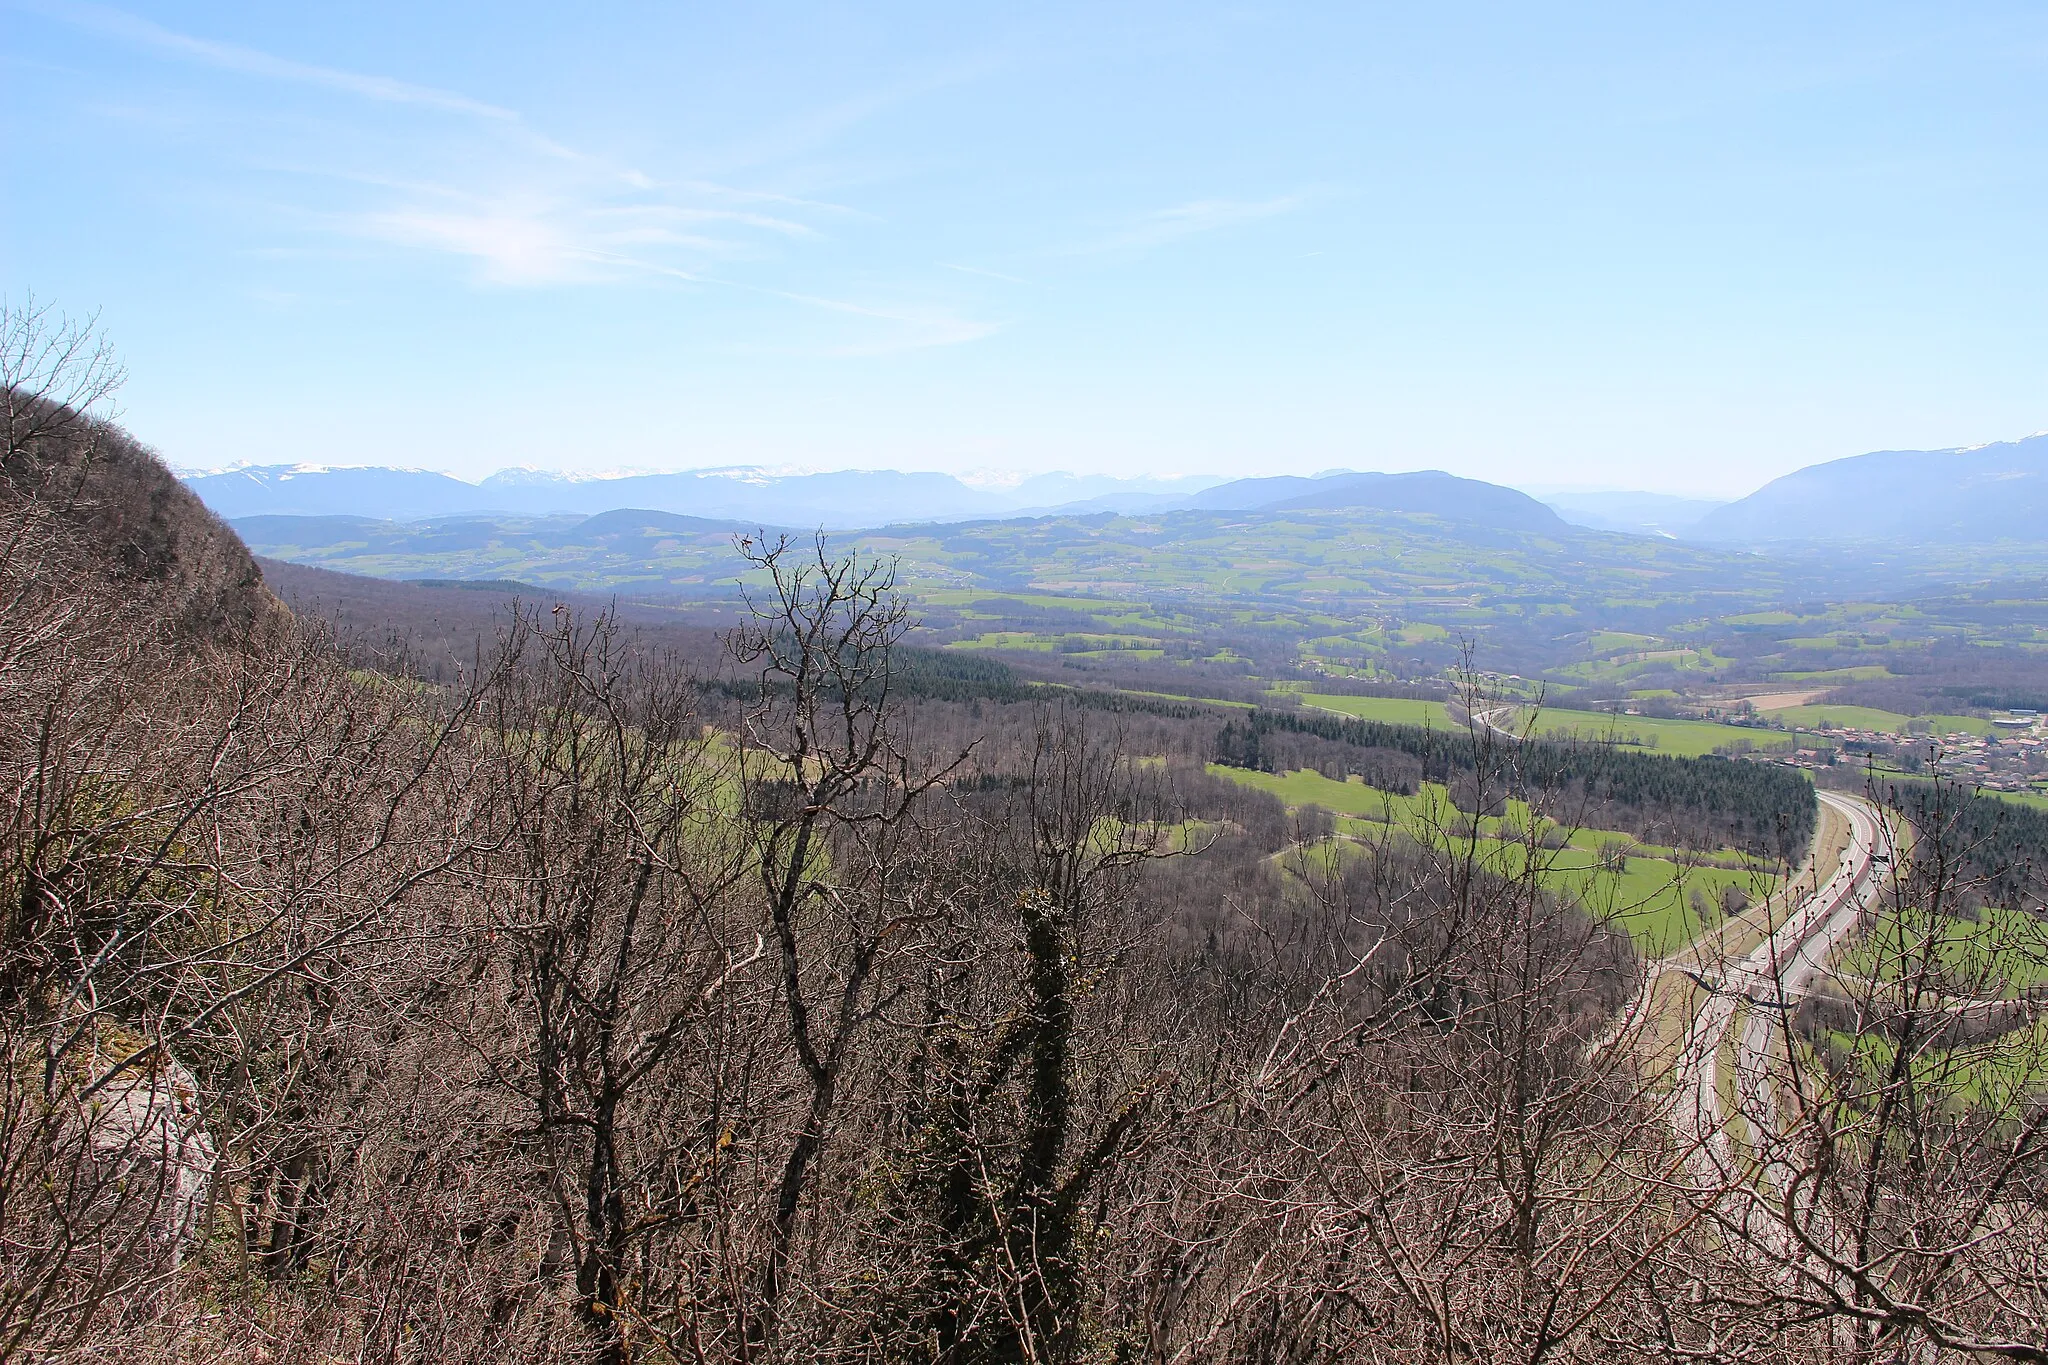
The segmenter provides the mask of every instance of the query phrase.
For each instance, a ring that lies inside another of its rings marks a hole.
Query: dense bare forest
[[[1644,830],[1705,847],[1810,832],[1812,792],[1782,770],[1710,759],[1626,770],[1474,729],[1440,752],[1409,736],[1245,723],[1199,707],[1110,708],[916,660],[890,568],[810,542],[749,542],[753,610],[735,629],[681,638],[563,605],[500,611],[485,632],[405,646],[281,605],[239,543],[104,414],[119,373],[87,331],[33,312],[7,319],[0,644],[0,1357],[57,1361],[1817,1361],[2048,1360],[2040,1049],[2021,934],[1961,973],[1947,937],[1984,903],[1973,876],[2025,915],[2035,883],[1966,858],[1936,794],[1917,806],[1915,853],[1860,976],[1776,1026],[1792,1072],[1752,1161],[1718,1161],[1715,1134],[1674,1119],[1645,962],[1607,915],[1545,888],[1555,831],[1625,808]],[[1439,758],[1467,815],[1528,803],[1519,858],[1489,857],[1476,820],[1359,836],[1208,771],[1255,738],[1398,791]]]

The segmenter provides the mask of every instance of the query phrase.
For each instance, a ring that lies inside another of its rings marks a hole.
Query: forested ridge
[[[1132,698],[1124,711],[905,645],[913,621],[889,565],[809,540],[746,541],[757,610],[717,634],[641,630],[619,612],[529,601],[447,621],[433,648],[280,604],[236,540],[104,414],[117,374],[86,333],[46,314],[8,316],[8,423],[0,509],[0,1277],[0,1357],[39,1361],[1198,1362],[2039,1359],[2048,1285],[2024,1252],[2040,1242],[2039,1106],[1918,1110],[1918,1164],[1880,1161],[1897,1143],[1859,1138],[1871,1091],[1843,1100],[1822,1165],[1826,1181],[1883,1177],[1860,1208],[1867,1255],[1849,1267],[1753,1234],[1747,1173],[1704,1166],[1654,1063],[1650,966],[1614,922],[1553,891],[1532,820],[1519,861],[1491,859],[1475,829],[1437,841],[1351,834],[1208,770],[1309,739],[1413,777],[1439,771],[1474,811],[1517,796],[1555,828],[1621,809],[1703,839],[1750,835],[1797,778],[1762,766],[1646,760],[1422,732]],[[1956,1187],[2001,1192],[1951,1246]]]

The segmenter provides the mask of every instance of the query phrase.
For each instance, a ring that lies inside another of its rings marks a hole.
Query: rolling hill
[[[1128,634],[1108,647],[1180,656],[1202,639],[1259,657],[1294,659],[1303,639],[1321,640],[1314,652],[1335,662],[1396,656],[1430,672],[1456,659],[1462,639],[1484,644],[1496,666],[1526,670],[1581,654],[1588,630],[1657,631],[1683,621],[1774,604],[1789,590],[1782,565],[1755,556],[1573,527],[1550,515],[1545,529],[1528,530],[1380,508],[1299,506],[1255,511],[1201,510],[888,526],[859,532],[844,541],[894,558],[927,626],[964,645],[997,649],[1040,648],[1051,619],[1085,600],[1093,624],[1069,620],[1055,632]],[[258,554],[344,572],[414,580],[511,580],[555,591],[617,593],[630,598],[730,602],[743,567],[732,546],[736,524],[628,510],[591,517],[465,517],[400,524],[353,518],[248,517],[234,523]]]
[[[1368,472],[1337,471],[1313,477],[1281,476],[1243,479],[1201,491],[1179,505],[1186,510],[1266,511],[1368,509],[1427,515],[1507,529],[1555,533],[1566,525],[1554,510],[1517,490],[1432,470],[1395,474]]]
[[[2040,541],[2048,521],[2048,433],[2020,440],[1956,449],[1880,451],[1810,466],[1781,477],[1744,498],[1710,512],[1686,533],[1688,538],[1718,543],[1831,542],[1882,540],[1894,542],[1984,542],[2004,540]]]

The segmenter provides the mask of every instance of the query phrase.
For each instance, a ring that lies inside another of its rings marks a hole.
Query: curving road
[[[1666,969],[1682,970],[1710,993],[1688,1026],[1675,1071],[1673,1122],[1691,1146],[1694,1174],[1719,1189],[1737,1185],[1740,1171],[1729,1137],[1730,1116],[1721,1097],[1722,1056],[1738,1008],[1747,1003],[1749,1012],[1735,1044],[1734,1106],[1750,1133],[1750,1147],[1772,1192],[1782,1195],[1790,1179],[1771,1072],[1775,1040],[1782,1034],[1784,1017],[1828,970],[1826,965],[1836,949],[1854,933],[1863,911],[1873,908],[1897,858],[1891,829],[1875,806],[1862,797],[1817,790],[1817,799],[1849,821],[1850,837],[1829,880],[1808,893],[1782,925],[1745,956],[1701,971],[1685,966],[1680,955],[1652,965],[1652,976]],[[1524,736],[1511,727],[1517,708],[1505,705],[1471,710],[1470,722],[1505,740],[1519,743]],[[1647,981],[1640,998],[1646,1005],[1652,997]]]
[[[1862,911],[1874,906],[1896,856],[1889,827],[1869,801],[1837,793],[1819,792],[1818,799],[1848,819],[1851,837],[1832,878],[1807,895],[1779,928],[1747,955],[1694,977],[1711,993],[1690,1023],[1677,1065],[1673,1121],[1692,1148],[1693,1174],[1745,1206],[1743,1224],[1752,1210],[1765,1220],[1751,1230],[1779,1242],[1783,1231],[1748,1195],[1729,1135],[1730,1119],[1740,1115],[1748,1131],[1751,1156],[1759,1163],[1767,1193],[1783,1196],[1790,1178],[1772,1074],[1775,1041],[1782,1033],[1784,1012],[1796,1005],[1827,970],[1828,957],[1855,929]],[[1738,1009],[1747,1003],[1750,1012],[1735,1042],[1734,1115],[1728,1112],[1721,1093],[1725,1046]]]

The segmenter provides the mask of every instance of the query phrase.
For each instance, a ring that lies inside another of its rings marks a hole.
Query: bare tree
[[[736,631],[729,646],[737,663],[753,672],[758,699],[738,729],[739,768],[768,925],[779,960],[788,1041],[803,1075],[802,1114],[780,1167],[750,1341],[766,1344],[775,1336],[799,1214],[860,1036],[888,998],[876,988],[875,971],[893,936],[923,913],[898,884],[903,850],[893,837],[958,760],[936,760],[914,753],[895,704],[891,651],[911,625],[889,562],[832,556],[822,535],[802,549],[788,539],[740,541],[741,555],[766,582],[766,595],[754,603],[755,623]],[[833,850],[856,860],[834,864]]]
[[[0,405],[4,405],[5,469],[12,477],[18,459],[38,446],[64,438],[80,427],[102,427],[118,418],[112,399],[127,377],[95,316],[74,320],[30,296],[18,305],[0,299]]]
[[[983,756],[988,788],[956,797],[956,815],[934,842],[946,866],[928,884],[935,913],[921,926],[905,1008],[890,1022],[908,1044],[890,1084],[902,1096],[881,1160],[891,1173],[874,1254],[899,1267],[896,1275],[852,1297],[863,1339],[895,1356],[948,1362],[1073,1360],[1089,1347],[1089,1326],[1107,1292],[1094,1236],[1115,1217],[1104,1208],[1172,1078],[1153,1067],[1162,1058],[1144,1010],[1134,1010],[1129,971],[1143,935],[1138,889],[1144,864],[1193,850],[1155,771],[1137,768],[1114,727],[1094,727],[1074,708],[1042,710],[1017,753]]]
[[[1880,794],[1898,828],[1912,830],[1911,858],[1864,915],[1862,930],[1822,988],[1777,1027],[1786,1080],[1762,1095],[1751,1117],[1775,1159],[1761,1180],[1783,1241],[1763,1240],[1781,1261],[1780,1290],[1797,1310],[1827,1321],[1845,1359],[1879,1361],[1947,1358],[2048,1360],[2048,1277],[2040,1260],[2048,1209],[2048,1109],[2039,1087],[2048,1059],[2036,989],[2048,962],[2041,903],[2026,869],[1986,866],[1998,857],[1958,819],[1968,792],[1938,778],[1927,786]],[[2008,899],[2013,886],[2029,888],[2026,902]]]
[[[658,1331],[681,1248],[674,1236],[698,1220],[701,1189],[725,1155],[738,1119],[717,1102],[723,1088],[706,1052],[721,999],[764,954],[762,939],[741,931],[732,893],[749,868],[722,798],[736,781],[727,746],[696,720],[694,681],[668,660],[634,648],[610,616],[582,625],[563,612],[550,622],[522,610],[503,641],[503,682],[488,699],[488,729],[513,834],[505,855],[487,873],[496,964],[479,967],[490,980],[506,969],[512,1008],[508,1035],[473,1040],[493,1061],[493,1071],[531,1107],[531,1134],[558,1215],[546,1261],[567,1268],[598,1360],[630,1359],[635,1330]]]

